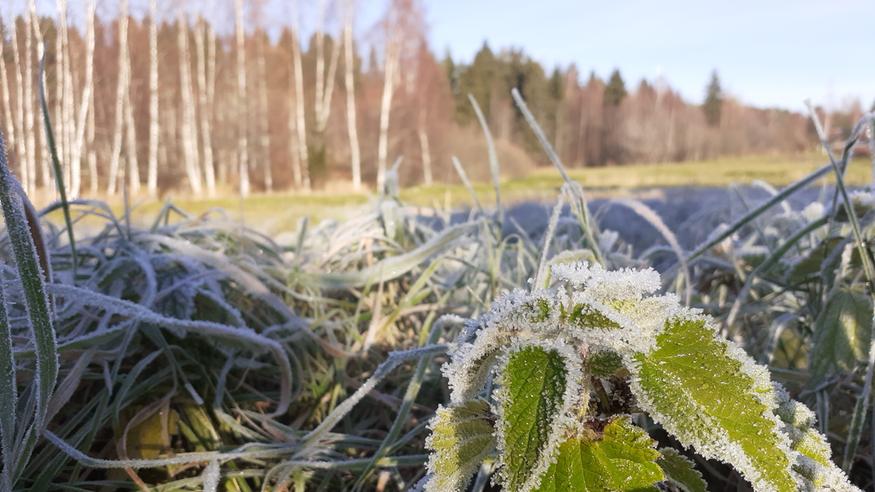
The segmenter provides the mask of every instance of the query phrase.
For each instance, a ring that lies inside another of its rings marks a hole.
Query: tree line
[[[571,167],[697,159],[736,153],[797,151],[811,147],[811,130],[804,116],[784,110],[751,108],[725,95],[714,72],[702,103],[687,102],[665,82],[643,80],[630,86],[616,70],[604,79],[573,66],[548,70],[518,49],[493,50],[485,43],[470,63],[458,63],[448,55],[437,58],[428,43],[423,8],[416,0],[391,0],[379,22],[363,34],[354,32],[355,0],[317,3],[316,25],[306,29],[313,33],[304,40],[296,9],[278,33],[268,34],[262,0],[222,0],[213,9],[233,19],[233,32],[217,32],[215,22],[171,2],[150,0],[144,16],[131,16],[127,0],[118,0],[118,14],[100,21],[94,0],[69,3],[56,0],[56,16],[39,17],[34,0],[22,0],[21,14],[0,20],[0,89],[2,122],[15,170],[28,192],[53,187],[39,97],[40,82],[44,85],[67,188],[72,196],[128,193],[156,195],[170,189],[186,190],[197,196],[325,187],[326,183],[346,182],[354,189],[381,186],[399,156],[404,158],[398,173],[405,184],[452,180],[450,156],[458,152],[467,165],[482,167],[481,136],[472,99],[477,102],[505,160],[515,161],[522,170],[545,159],[509,95],[516,86],[535,112],[562,159]],[[84,26],[73,25],[68,21],[71,7],[84,10]]]

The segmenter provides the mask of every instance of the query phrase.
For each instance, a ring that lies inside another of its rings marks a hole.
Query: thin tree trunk
[[[296,125],[299,157],[301,165],[301,182],[305,190],[310,190],[309,158],[308,154],[304,96],[303,83],[303,72],[299,41],[298,14],[296,8],[293,17],[292,39],[293,62],[295,89],[295,97]]]
[[[197,23],[196,40],[198,83],[198,93],[200,116],[200,126],[203,149],[203,160],[204,176],[208,195],[213,198],[216,193],[216,185],[210,123],[212,108],[212,103],[207,75],[207,50],[205,49],[206,23],[203,18],[199,18]]]
[[[388,133],[392,99],[394,88],[395,73],[397,61],[396,48],[391,41],[387,46],[385,57],[384,83],[380,109],[378,152],[377,188],[381,191],[385,184],[388,148]]]
[[[315,34],[316,53],[315,76],[314,101],[314,112],[318,121],[323,110],[324,98],[324,86],[325,82],[324,77],[325,68],[324,59],[324,25],[326,13],[326,0],[318,0],[318,19]]]
[[[17,147],[17,135],[13,118],[13,113],[9,86],[9,82],[7,78],[7,71],[4,54],[5,50],[5,32],[0,32],[0,89],[2,89],[3,112],[4,116],[5,132],[7,139],[9,152],[13,152]],[[14,18],[11,28],[15,29]]]
[[[217,164],[214,157],[211,157],[215,154],[214,145],[212,139],[212,123],[216,117],[215,104],[216,70],[216,49],[217,43],[216,34],[211,24],[206,24],[207,38],[207,76],[207,83],[206,87],[207,93],[207,114],[205,121],[208,126],[208,140],[203,143],[209,150],[211,158],[208,162],[211,167],[210,170],[215,176]],[[218,169],[225,169],[225,166],[229,160],[225,159]],[[221,178],[217,181],[224,183],[225,179]],[[214,187],[215,188],[216,179],[214,178]]]
[[[160,110],[159,90],[157,16],[157,0],[149,0],[149,11],[150,20],[149,31],[149,55],[150,59],[149,72],[149,142],[147,172],[147,193],[154,198],[158,193],[158,154],[160,134],[159,124]]]
[[[127,69],[128,73],[127,85],[128,89],[125,96],[125,111],[126,129],[127,165],[125,172],[128,178],[129,188],[129,192],[135,196],[140,191],[140,180],[137,150],[137,142],[135,121],[133,117],[132,106],[130,95],[130,73],[131,69],[129,64]]]
[[[110,166],[107,187],[107,195],[115,195],[118,184],[125,118],[124,109],[129,78],[130,78],[127,54],[128,0],[121,0],[120,5],[118,39],[118,66],[119,72],[117,84],[113,135]]]
[[[350,154],[353,189],[357,191],[361,190],[361,166],[360,149],[357,130],[356,115],[356,103],[354,77],[354,58],[352,34],[352,23],[353,19],[352,6],[350,3],[345,21],[343,37],[345,61],[345,80],[347,115],[347,123],[349,139]]]
[[[288,109],[288,129],[289,133],[288,144],[288,150],[292,166],[292,171],[295,188],[300,188],[302,185],[302,168],[301,164],[297,131],[296,120],[296,106],[298,101],[290,97]],[[289,84],[289,94],[295,94],[295,78],[294,73],[290,69]]]
[[[188,45],[187,21],[181,8],[178,12],[178,40],[180,77],[182,105],[182,124],[181,128],[183,149],[183,159],[188,180],[193,193],[199,197],[202,193],[202,181],[199,162],[198,142],[190,66],[190,56]]]
[[[243,22],[243,5],[242,0],[235,0],[236,50],[237,88],[237,96],[238,144],[237,148],[238,156],[239,190],[243,197],[250,195],[248,151],[248,131],[247,118],[240,113],[246,112],[247,95],[246,59],[245,54],[245,36]]]
[[[421,123],[418,131],[421,153],[423,172],[423,176],[425,185],[431,185],[433,181],[431,158],[428,135],[423,125]]]
[[[19,160],[20,178],[25,190],[30,194],[30,176],[29,155],[27,149],[27,135],[25,134],[24,83],[24,78],[22,75],[22,64],[17,32],[17,23],[13,18],[11,33],[11,41],[13,49],[13,66],[15,74],[16,86],[16,116],[14,120],[16,133],[19,138],[16,147],[16,154]]]
[[[262,164],[264,168],[264,181],[265,191],[269,193],[273,191],[273,185],[272,166],[270,148],[270,137],[268,99],[267,86],[267,73],[265,55],[265,51],[266,33],[262,36],[260,35],[258,39],[258,57],[257,64],[258,72],[259,124],[258,129],[260,136],[260,141]]]
[[[26,147],[28,164],[28,182],[26,188],[27,192],[32,194],[36,188],[36,136],[34,114],[34,96],[33,49],[34,16],[29,11],[27,17],[24,53],[21,60],[25,68],[24,112],[25,126],[24,130],[27,141]]]
[[[95,118],[95,98],[91,97],[89,103],[87,131],[87,159],[89,171],[89,191],[92,196],[96,195],[99,190],[99,181],[97,157],[97,152],[95,146],[95,135],[96,129]]]
[[[68,146],[66,135],[67,130],[64,110],[66,83],[66,63],[64,45],[64,37],[66,29],[65,0],[56,0],[56,7],[58,15],[55,40],[55,104],[53,120],[57,149],[62,164],[68,164],[67,154]],[[69,166],[63,173],[69,184]]]
[[[70,170],[71,168],[70,193],[74,198],[80,194],[82,178],[81,164],[86,128],[89,122],[89,113],[92,107],[93,77],[94,71],[93,66],[95,43],[94,21],[96,5],[95,0],[89,0],[87,11],[88,17],[86,24],[86,50],[85,77],[78,116],[75,125],[75,135],[71,151]]]
[[[46,135],[46,131],[44,120],[41,116],[41,111],[37,105],[32,112],[32,116],[36,120],[34,126],[38,125],[40,128],[37,134],[40,149],[39,162],[41,171],[40,182],[43,188],[49,189],[52,183],[48,165]],[[38,66],[45,54],[45,44],[41,30],[34,0],[29,0],[29,11],[30,23],[36,42],[37,51],[36,66]],[[45,88],[45,74],[38,74],[39,77]],[[30,77],[30,85],[32,86],[37,83],[34,77]],[[36,96],[36,90],[31,89],[32,97]],[[35,149],[34,150],[34,158],[36,158]],[[31,100],[32,106],[35,102]]]

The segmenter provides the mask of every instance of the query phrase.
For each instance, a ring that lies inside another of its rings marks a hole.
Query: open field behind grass
[[[723,187],[733,184],[747,184],[760,180],[779,187],[795,181],[828,162],[822,154],[813,153],[797,156],[751,156],[676,163],[638,164],[569,170],[571,177],[583,185],[590,196],[603,197],[623,195],[644,189],[683,187]],[[369,203],[373,195],[371,191],[331,190],[311,193],[288,192],[253,195],[245,199],[231,195],[210,199],[193,199],[186,193],[176,192],[159,201],[144,199],[133,200],[134,207],[133,220],[140,223],[150,223],[167,200],[183,211],[197,215],[219,208],[231,218],[268,232],[293,231],[301,218],[306,217],[311,221],[347,218]],[[506,204],[554,201],[562,180],[553,167],[542,167],[525,177],[502,180],[501,186],[502,201]],[[439,184],[430,186],[416,186],[401,189],[400,198],[404,204],[443,208],[464,208],[474,204],[469,191],[461,184]],[[863,186],[871,181],[870,163],[858,158],[848,169],[847,183],[853,186]],[[493,184],[481,182],[473,184],[479,200],[488,207],[495,202]],[[118,212],[122,211],[123,205],[117,201],[112,207]]]

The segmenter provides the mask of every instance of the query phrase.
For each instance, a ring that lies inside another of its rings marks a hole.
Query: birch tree
[[[246,120],[241,113],[246,111],[247,97],[247,83],[244,27],[243,22],[243,0],[235,0],[235,18],[236,52],[237,87],[238,135],[237,156],[238,162],[239,192],[244,197],[250,195],[248,143],[248,128]]]
[[[311,186],[310,180],[306,125],[303,80],[303,71],[300,48],[299,37],[297,0],[292,0],[293,13],[292,18],[292,41],[293,75],[295,90],[295,98],[294,102],[298,157],[300,162],[301,180],[300,184],[304,189],[309,190]]]
[[[196,26],[196,44],[198,89],[199,123],[201,134],[204,176],[208,195],[212,198],[216,193],[216,184],[211,132],[212,104],[212,87],[214,83],[215,47],[214,31],[210,28],[208,34],[207,24],[203,17],[199,17]],[[207,42],[210,47],[205,49]]]
[[[36,136],[34,114],[34,95],[33,48],[34,16],[33,11],[29,9],[26,18],[24,51],[19,62],[23,65],[25,71],[23,84],[24,88],[23,100],[24,134],[26,139],[27,165],[28,169],[26,191],[31,194],[36,190]]]
[[[5,32],[0,31],[0,90],[2,90],[2,94],[4,121],[4,129],[10,152],[17,148],[17,136],[13,115],[7,69],[5,61]],[[12,24],[12,29],[15,30],[14,18]]]
[[[323,0],[319,1],[319,19],[315,35],[316,51],[315,76],[315,96],[314,105],[315,125],[313,137],[310,141],[314,151],[310,153],[311,162],[310,167],[311,185],[314,177],[322,181],[326,174],[327,159],[326,152],[325,133],[331,110],[331,103],[334,86],[334,81],[340,53],[341,43],[333,42],[327,72],[325,64],[325,22],[327,15],[327,3]]]
[[[382,190],[385,184],[385,180],[387,164],[388,144],[388,136],[392,99],[394,90],[399,52],[398,42],[394,37],[394,32],[390,31],[388,37],[384,57],[384,83],[382,93],[380,108],[379,131],[378,149],[377,162],[378,166],[377,173],[377,189]]]
[[[29,80],[30,94],[29,100],[31,109],[30,114],[31,133],[35,131],[38,123],[40,128],[36,133],[39,143],[40,152],[39,156],[40,170],[40,182],[43,188],[48,188],[51,182],[46,149],[46,135],[44,121],[40,116],[39,108],[34,106],[36,77],[33,76],[32,65],[34,65],[30,47],[27,51],[29,61],[27,65],[30,72]],[[36,58],[38,64],[45,54],[45,45],[36,9],[35,0],[29,0],[28,19],[29,17],[30,30],[32,30],[37,49]],[[45,87],[45,73],[37,74]],[[37,159],[35,147],[32,153],[33,160]],[[34,162],[34,169],[37,163]]]
[[[158,13],[157,0],[149,0],[149,92],[149,142],[147,168],[147,193],[154,198],[158,192],[158,154],[160,133],[159,126],[159,116],[160,106],[159,93],[158,40],[157,17]]]
[[[21,182],[26,191],[31,192],[30,163],[27,136],[25,132],[25,109],[24,78],[22,74],[23,65],[19,47],[17,22],[13,19],[11,23],[11,39],[16,90],[16,104],[15,111],[16,115],[13,120],[15,127],[15,131],[19,138],[15,147],[16,154],[19,164],[19,170]]]
[[[120,168],[120,163],[125,125],[125,105],[128,100],[128,91],[130,76],[130,67],[128,53],[128,0],[121,0],[119,5],[118,32],[118,69],[119,73],[117,82],[111,156],[107,188],[107,195],[114,195],[117,190]],[[128,149],[129,154],[132,149]]]
[[[357,126],[355,84],[354,80],[355,62],[355,57],[353,49],[353,39],[354,0],[348,0],[346,12],[344,18],[343,40],[344,50],[344,62],[345,74],[344,79],[346,94],[347,125],[349,140],[351,172],[353,189],[357,191],[361,190],[361,162]]]
[[[184,13],[181,8],[178,12],[178,33],[179,67],[180,73],[182,122],[181,127],[181,136],[184,166],[191,190],[197,196],[202,195],[202,179],[200,169],[196,117],[190,67],[190,53],[188,47],[188,24]]]
[[[80,192],[82,179],[81,163],[86,134],[86,126],[93,126],[93,90],[95,35],[95,28],[96,0],[89,0],[87,8],[86,29],[86,51],[85,70],[79,112],[75,124],[75,136],[72,145],[70,163],[71,174],[70,185],[70,196],[78,196]],[[93,143],[93,128],[91,132],[92,137],[89,143]],[[96,170],[91,171],[96,175]]]

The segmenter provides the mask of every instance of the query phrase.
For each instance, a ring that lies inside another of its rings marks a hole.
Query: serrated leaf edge
[[[567,373],[562,405],[552,423],[547,443],[541,453],[538,461],[528,478],[518,492],[529,492],[539,487],[541,478],[556,458],[556,451],[570,431],[578,425],[574,410],[581,398],[583,374],[583,366],[581,358],[574,348],[560,340],[550,343],[538,340],[531,341],[517,341],[502,355],[499,367],[504,368],[513,354],[523,349],[538,347],[546,351],[556,351],[564,360]],[[505,434],[503,408],[502,402],[508,397],[502,384],[495,392],[496,404],[492,408],[497,417],[496,432],[496,440],[500,465],[493,479],[503,484],[507,482],[504,444]]]

